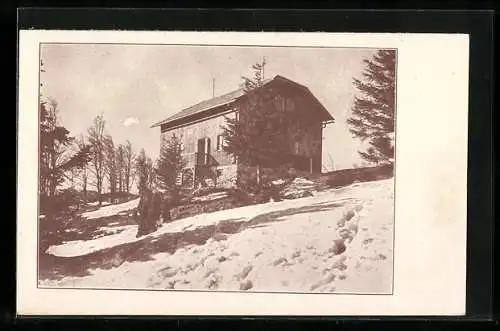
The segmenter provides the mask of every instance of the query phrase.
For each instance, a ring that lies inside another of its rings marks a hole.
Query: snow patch
[[[98,210],[83,213],[81,217],[88,219],[94,219],[112,216],[122,212],[137,208],[140,199],[139,198],[120,204],[112,205],[108,204],[107,206],[99,208]]]
[[[212,193],[204,196],[194,197],[191,199],[194,201],[212,201],[222,199],[228,197],[228,192],[219,192],[215,193]]]
[[[136,238],[136,233],[137,225],[130,225],[128,226],[124,226],[122,232],[116,234],[104,236],[89,240],[79,240],[66,242],[60,245],[51,245],[46,251],[46,253],[63,257],[71,257],[89,254],[96,251],[126,243],[131,243],[139,240],[143,238]]]
[[[314,185],[314,182],[301,177],[298,177],[293,180],[292,184],[297,185]]]
[[[230,235],[224,235],[224,240],[209,240],[203,245],[187,245],[171,254],[159,252],[148,261],[126,262],[115,268],[90,270],[91,275],[82,277],[66,277],[62,279],[42,282],[47,286],[108,288],[217,290],[319,292],[350,293],[391,293],[392,283],[393,188],[393,180],[389,179],[319,192],[313,197],[243,207],[194,216],[165,224],[159,230],[147,236],[156,237],[164,233],[182,231],[187,227],[191,229],[230,220],[251,219],[258,215],[263,221],[240,232]],[[121,241],[135,241],[135,226],[118,234],[96,239],[107,241],[103,247],[109,247]],[[86,250],[95,249],[99,242],[95,240],[87,246],[74,247],[74,253],[80,255]],[[58,247],[69,250],[75,242],[70,242]],[[350,233],[352,241],[341,238]],[[346,243],[342,250],[338,250],[340,243]]]

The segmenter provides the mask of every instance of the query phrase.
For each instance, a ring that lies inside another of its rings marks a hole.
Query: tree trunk
[[[130,174],[128,170],[127,173],[125,175],[125,189],[126,193],[129,193],[130,185],[129,186],[130,180]]]
[[[87,200],[87,177],[86,173],[84,173],[83,178],[83,184],[82,182],[83,190],[83,200],[86,204]]]
[[[56,175],[55,177],[56,159],[55,154],[52,150],[51,155],[51,157],[49,173],[49,187],[50,193],[49,191],[49,196],[53,197],[55,195],[56,185]]]
[[[102,188],[102,184],[100,179],[98,177],[97,180],[97,194],[98,204],[100,207],[102,203],[102,199],[101,195],[102,191],[101,192]]]
[[[118,189],[119,193],[122,193],[123,192],[122,187],[122,172],[120,169],[119,173],[118,184]]]

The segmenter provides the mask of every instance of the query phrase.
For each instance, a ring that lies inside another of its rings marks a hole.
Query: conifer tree
[[[179,138],[174,133],[170,138],[163,143],[161,149],[156,171],[157,180],[160,187],[168,192],[172,196],[174,200],[178,197],[179,187],[177,184],[177,179],[186,165],[186,161],[182,155],[182,149],[180,137]]]
[[[136,159],[135,163],[135,167],[138,178],[138,189],[141,196],[146,190],[150,189],[150,176],[148,164],[148,157],[147,157],[144,149],[141,149]]]
[[[244,81],[245,102],[238,110],[236,117],[226,117],[226,125],[222,128],[225,142],[223,150],[233,155],[243,164],[257,167],[257,185],[261,185],[262,181],[261,174],[261,168],[269,164],[273,164],[283,156],[290,153],[289,126],[287,122],[295,118],[277,109],[273,96],[263,87],[264,83],[263,74],[266,61],[252,65],[254,72],[253,78],[241,77]]]
[[[359,92],[355,98],[352,110],[352,115],[347,121],[350,127],[350,133],[364,141],[368,141],[369,147],[364,151],[359,151],[360,156],[367,161],[378,164],[392,164],[394,161],[394,143],[395,117],[396,55],[395,50],[379,50],[371,59],[367,59],[363,61],[366,67],[362,75],[362,79],[353,78],[353,83]]]
[[[89,156],[90,150],[89,146],[83,145],[74,152],[70,147],[74,145],[75,139],[66,128],[59,123],[58,112],[58,105],[57,101],[53,99],[40,102],[40,125],[39,129],[40,141],[40,193],[48,197],[53,197],[56,193],[57,187],[66,179],[71,179],[68,175],[72,170],[83,167],[89,160]]]

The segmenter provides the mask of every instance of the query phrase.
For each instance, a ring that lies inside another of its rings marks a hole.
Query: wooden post
[[[257,165],[256,168],[256,177],[257,185],[259,186],[261,184],[260,171],[260,165]]]
[[[313,173],[313,160],[311,156],[309,159],[310,163],[309,161],[310,165],[309,163],[310,168],[309,166],[310,170],[310,173]]]
[[[196,170],[195,172],[196,167],[193,167],[192,170],[192,186],[193,190],[195,188],[196,176]]]
[[[211,147],[210,145],[211,143],[210,138],[206,137],[208,138],[205,138],[205,164],[208,165],[210,160],[209,155]]]

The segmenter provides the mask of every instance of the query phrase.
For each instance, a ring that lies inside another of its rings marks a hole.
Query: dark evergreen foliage
[[[393,144],[395,125],[395,100],[396,78],[396,50],[380,50],[370,59],[364,60],[366,68],[362,75],[362,79],[354,79],[353,83],[359,92],[359,95],[355,97],[352,115],[347,121],[350,126],[350,133],[364,141],[368,141],[370,145],[366,151],[360,151],[359,153],[364,160],[378,164],[392,164],[394,161],[394,149]]]
[[[65,127],[59,124],[57,116],[58,109],[58,105],[55,100],[51,99],[47,101],[40,102],[40,116],[39,135],[40,143],[39,147],[40,155],[40,194],[47,196],[55,196],[57,187],[67,178],[67,172],[77,168],[81,168],[89,162],[90,158],[90,146],[86,145],[79,146],[76,152],[70,151],[70,146],[75,145],[75,139]]]
[[[274,165],[290,153],[290,142],[299,131],[293,131],[293,121],[298,118],[279,110],[276,106],[274,95],[264,87],[263,72],[266,63],[263,61],[252,66],[254,73],[253,78],[241,77],[244,81],[245,98],[242,106],[238,109],[236,117],[226,117],[226,125],[222,128],[225,142],[223,149],[237,158],[238,162],[250,166],[257,166],[257,185],[261,184],[260,168],[270,165]]]
[[[135,165],[136,171],[138,178],[138,189],[141,196],[145,192],[151,190],[154,180],[154,172],[152,168],[152,162],[150,158],[146,154],[144,149],[142,149],[137,157]]]
[[[182,147],[180,138],[173,134],[171,138],[163,143],[160,154],[156,171],[159,186],[170,194],[173,198],[178,196],[180,187],[177,184],[177,179],[186,165],[186,161],[182,156]]]

